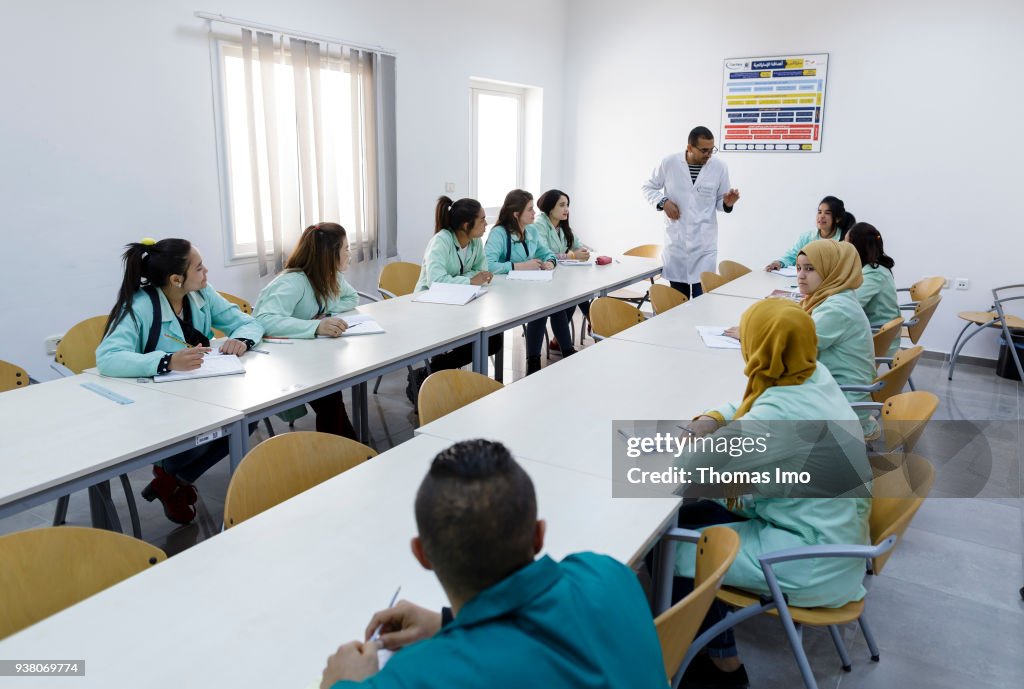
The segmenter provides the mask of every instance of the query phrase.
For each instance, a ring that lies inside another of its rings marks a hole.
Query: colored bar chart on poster
[[[720,146],[723,151],[820,152],[826,87],[828,54],[817,54],[725,59],[723,76],[723,97]]]

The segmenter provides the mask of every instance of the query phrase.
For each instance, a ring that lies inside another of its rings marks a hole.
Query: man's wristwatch
[[[659,211],[663,211],[665,205],[668,200],[668,197],[664,197],[657,203],[656,208]]]

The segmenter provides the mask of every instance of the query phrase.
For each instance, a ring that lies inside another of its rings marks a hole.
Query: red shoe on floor
[[[196,518],[196,510],[188,501],[187,491],[183,490],[175,478],[165,473],[163,473],[148,484],[141,494],[144,499],[151,502],[155,499],[160,499],[165,515],[170,521],[180,524],[189,524]]]
[[[188,504],[193,505],[197,503],[198,499],[198,492],[196,487],[192,484],[183,481],[166,473],[159,465],[153,465],[153,474],[155,478],[167,477],[175,480],[178,485],[180,490],[184,492],[184,496]]]

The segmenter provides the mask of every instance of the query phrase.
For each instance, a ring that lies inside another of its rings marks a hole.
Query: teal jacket
[[[817,227],[800,235],[790,251],[780,258],[778,260],[786,267],[795,265],[797,257],[804,247],[811,242],[821,239]],[[833,235],[833,240],[838,242],[837,235]]]
[[[863,285],[855,290],[856,296],[868,319],[871,326],[876,327],[884,324],[900,316],[900,312],[894,278],[890,270],[882,266],[865,265],[862,270],[863,276]],[[887,355],[891,357],[899,350],[900,338],[896,337]]]
[[[146,377],[156,375],[159,362],[165,354],[185,348],[183,344],[167,337],[169,335],[184,341],[184,335],[171,307],[162,291],[158,289],[161,315],[161,334],[154,352],[143,354],[154,315],[150,298],[142,289],[136,292],[132,304],[135,318],[128,314],[101,342],[96,351],[97,366],[102,375],[120,377]],[[188,294],[194,327],[208,338],[213,338],[212,328],[217,328],[233,338],[249,339],[258,343],[264,334],[263,327],[252,317],[242,312],[238,306],[221,297],[211,285]]]
[[[451,231],[443,229],[434,234],[427,246],[419,277],[414,290],[416,292],[428,289],[433,282],[464,284],[470,284],[470,279],[479,272],[487,270],[487,263],[482,240],[478,238],[471,240],[465,251],[466,256],[460,256],[458,240]]]
[[[570,249],[575,250],[581,248],[582,245],[578,236],[574,233],[572,247],[568,247],[566,240],[561,227],[557,227],[552,224],[547,213],[539,212],[537,216],[537,220],[526,229],[534,228],[539,236],[545,243],[550,251],[560,258],[565,256]]]
[[[513,238],[511,244],[511,257],[505,252],[508,241],[508,234],[502,226],[496,225],[490,231],[485,247],[485,251],[490,271],[495,274],[508,274],[513,268],[513,263],[521,262],[534,258],[544,261],[556,261],[555,255],[540,236],[534,224],[526,226],[524,231],[525,241],[520,241]]]
[[[862,497],[744,497],[733,511],[749,520],[726,525],[740,534],[740,552],[725,576],[724,584],[762,593],[769,593],[757,556],[767,552],[816,544],[868,544],[871,471],[857,418],[827,368],[818,365],[814,374],[800,385],[775,387],[765,390],[735,426],[742,426],[740,433],[756,437],[771,433],[764,452],[749,452],[737,457],[717,457],[712,453],[683,453],[677,463],[692,470],[699,466],[725,466],[731,471],[773,471],[776,465],[788,471],[794,457],[799,457],[799,464],[812,475],[813,485],[841,485],[851,490],[840,493]],[[783,563],[774,567],[782,587],[793,605],[838,607],[863,597],[864,560],[849,559],[814,559]],[[806,427],[777,421],[829,421],[835,443],[808,442]],[[695,544],[682,544],[677,548],[676,575],[693,578],[695,563]],[[728,423],[715,434],[735,433],[731,423],[738,406],[730,404],[716,410]]]
[[[308,277],[301,271],[287,271],[280,274],[262,290],[255,306],[253,315],[262,326],[268,336],[302,339],[313,339],[320,321],[314,320],[317,315],[339,314],[354,309],[360,300],[357,291],[347,283],[341,273],[336,274],[340,294],[325,304],[319,304]]]
[[[659,643],[648,604],[632,570],[609,557],[590,553],[569,555],[558,564],[546,555],[477,595],[461,609],[455,619],[430,638],[409,646],[396,653],[379,673],[362,682],[362,686],[383,689],[486,687],[497,689],[560,688],[564,687],[662,689],[667,686]],[[334,684],[335,689],[356,685],[345,681]]]

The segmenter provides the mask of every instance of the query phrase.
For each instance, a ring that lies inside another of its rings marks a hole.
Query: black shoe
[[[407,382],[406,393],[407,397],[413,406],[414,412],[418,412],[418,397],[419,391],[424,381],[430,374],[428,366],[412,369],[407,375]]]
[[[535,357],[527,357],[526,362],[526,376],[530,375],[540,370],[541,370],[541,359],[539,355]]]
[[[684,673],[680,685],[680,689],[747,689],[749,685],[749,679],[743,665],[733,672],[727,672],[719,669],[707,654],[701,653],[694,658]]]

